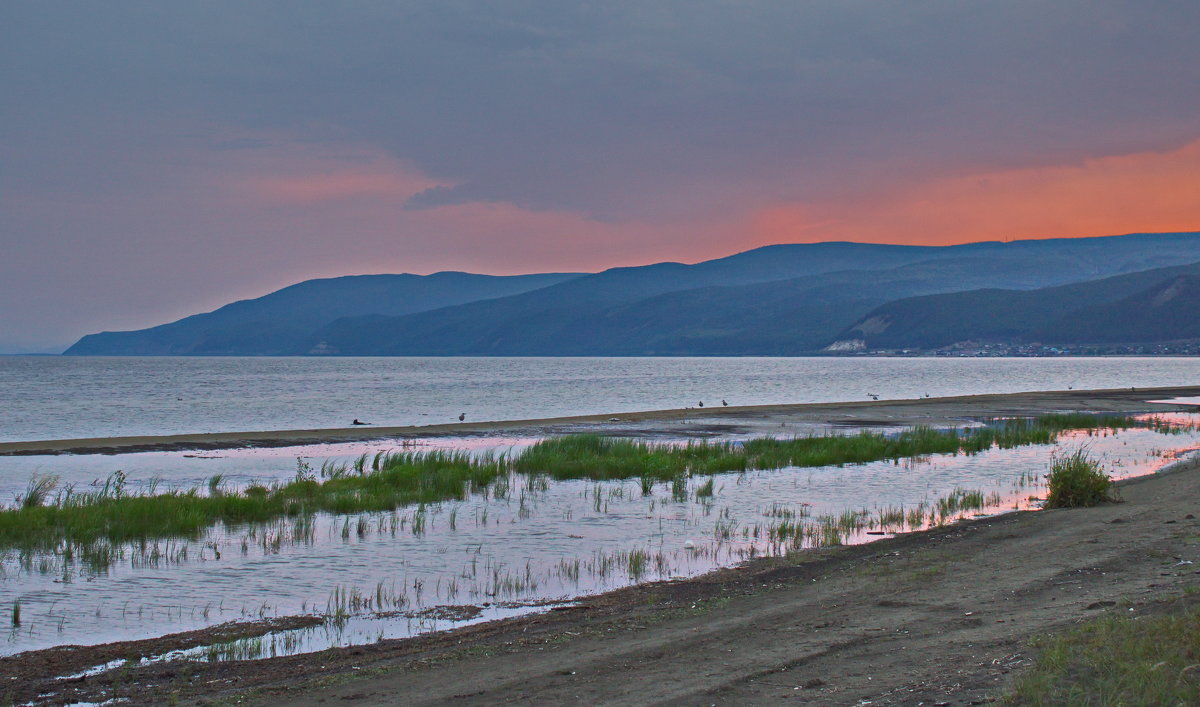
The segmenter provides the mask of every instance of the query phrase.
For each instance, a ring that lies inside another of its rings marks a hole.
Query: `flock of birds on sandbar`
[[[351,424],[353,426],[366,426],[374,424],[374,423],[360,421],[358,418],[354,418]],[[459,422],[464,422],[466,418],[466,413],[464,412],[459,414],[458,419]],[[727,407],[728,403],[724,398],[720,401],[722,406]],[[702,400],[697,404],[701,408],[705,407]],[[612,418],[615,421],[619,418]]]
[[[364,426],[374,424],[367,422],[363,422],[356,418],[350,423],[354,426]],[[882,398],[879,393],[869,393],[866,395],[874,401],[878,401]],[[466,416],[466,412],[458,414],[458,422],[465,422]],[[933,397],[928,392],[919,397],[927,399]],[[724,408],[729,405],[725,399],[721,399],[721,404]],[[698,403],[699,408],[706,407],[702,399]],[[618,418],[612,418],[615,420]]]

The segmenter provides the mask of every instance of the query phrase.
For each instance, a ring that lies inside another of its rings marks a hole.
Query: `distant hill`
[[[749,283],[849,267],[859,262],[881,268],[937,256],[938,248],[908,246],[832,243],[801,246],[771,246],[692,266],[670,263],[612,269],[600,275],[554,274],[501,277],[450,272],[431,275],[369,275],[306,281],[255,299],[236,302],[214,311],[148,329],[87,335],[64,352],[68,355],[246,355],[317,354],[331,352],[312,338],[313,332],[341,317],[363,317],[366,324],[380,318],[421,312],[471,302],[494,299],[563,284],[574,279],[587,280],[578,287],[568,288],[565,301],[621,302],[664,292],[713,285]],[[334,353],[367,353],[365,349],[339,349]],[[556,298],[560,291],[550,290],[545,296]]]
[[[556,284],[580,276],[572,272],[515,276],[494,276],[455,272],[442,272],[424,276],[406,274],[349,276],[305,281],[254,299],[238,301],[208,313],[199,314],[153,328],[124,332],[106,332],[85,336],[64,352],[68,355],[264,355],[293,353],[316,329],[340,318],[367,314],[400,315],[515,294]]]
[[[1093,344],[1139,342],[1156,342],[1195,339],[1200,339],[1200,267],[1193,266],[1190,271],[1157,283],[1146,289],[1115,301],[1094,303],[1064,315],[1057,320],[1028,334],[1026,338],[1058,344]]]
[[[67,353],[257,353],[359,355],[788,355],[817,352],[877,308],[905,298],[987,288],[1010,291],[1032,290],[1200,260],[1200,233],[979,243],[945,247],[842,243],[797,244],[769,246],[698,264],[661,263],[578,276],[559,275],[535,288],[530,280],[508,293],[472,296],[434,306],[431,298],[405,311],[369,305],[336,317],[328,310],[301,322],[294,318],[310,304],[285,308],[292,314],[269,314],[227,322],[208,319],[200,337],[190,318],[155,329],[85,337]],[[188,336],[159,330],[187,324]]]
[[[901,299],[875,308],[834,338],[833,350],[934,349],[962,342],[1067,344],[1148,343],[1200,338],[1200,262],[1185,266],[1161,268],[1070,285],[1026,291],[987,289]]]
[[[659,293],[646,297],[590,297],[595,289],[579,291],[586,282],[571,282],[522,295],[399,317],[376,317],[340,320],[318,331],[305,346],[306,351],[349,351],[366,355],[687,355],[697,353],[712,355],[789,355],[817,350],[849,322],[891,299],[917,294],[999,284],[1034,287],[1066,276],[1068,270],[1044,260],[964,258],[939,259],[882,270],[850,270],[754,284],[706,287]]]
[[[400,317],[339,320],[317,332],[297,353],[320,351],[377,355],[790,355],[817,351],[849,324],[876,306],[903,297],[984,287],[1037,288],[1191,260],[1200,260],[1200,236],[1189,234],[1030,241],[919,248],[840,243],[772,246],[697,265],[666,264],[611,270],[514,296]],[[758,282],[745,281],[791,271],[802,276]]]

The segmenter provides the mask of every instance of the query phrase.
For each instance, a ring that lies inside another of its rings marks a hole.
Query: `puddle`
[[[1151,400],[1146,402],[1160,404],[1171,404],[1191,406],[1200,406],[1200,397],[1176,397],[1174,398],[1159,400]]]
[[[144,666],[155,663],[179,661],[212,662],[262,659],[311,653],[334,647],[346,647],[408,637],[491,621],[547,612],[557,608],[573,606],[574,601],[530,604],[510,603],[481,606],[439,607],[418,612],[356,616],[326,620],[320,624],[303,628],[273,631],[266,634],[145,657],[133,662],[123,659],[114,660],[68,675],[58,676],[57,681],[67,681],[94,676],[120,668]]]

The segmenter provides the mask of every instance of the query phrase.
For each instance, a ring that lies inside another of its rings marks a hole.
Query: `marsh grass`
[[[390,511],[400,506],[466,498],[469,493],[482,491],[495,479],[508,473],[505,462],[489,456],[477,457],[464,452],[398,452],[381,459],[378,471],[349,474],[335,472],[319,483],[303,465],[294,480],[269,487],[255,485],[241,492],[221,490],[219,477],[207,496],[194,489],[149,495],[126,495],[123,477],[112,478],[98,491],[78,493],[68,489],[47,504],[33,505],[23,501],[18,508],[0,511],[0,545],[29,551],[73,549],[84,553],[105,543],[122,543],[162,537],[196,538],[218,522],[233,526],[266,522],[282,517],[307,515],[320,511],[335,513]]]
[[[116,471],[98,491],[78,492],[69,487],[58,490],[53,477],[36,478],[14,508],[0,510],[0,548],[16,548],[24,552],[56,552],[99,564],[120,556],[113,545],[171,537],[196,539],[218,524],[235,527],[324,512],[335,514],[389,511],[405,505],[431,504],[489,492],[497,500],[506,498],[516,473],[544,486],[546,479],[638,480],[643,494],[651,494],[656,483],[669,483],[674,500],[687,501],[689,477],[748,470],[854,464],[938,454],[973,454],[990,448],[1051,443],[1064,431],[1074,429],[1118,429],[1149,424],[1129,418],[1086,415],[1050,415],[1030,420],[1000,420],[983,427],[941,430],[919,426],[891,436],[873,432],[788,439],[758,438],[743,443],[695,441],[684,444],[650,443],[591,435],[574,435],[542,440],[513,458],[451,451],[404,451],[358,457],[349,464],[326,461],[317,472],[305,459],[298,459],[295,479],[267,486],[255,484],[240,491],[223,487],[221,477],[213,477],[204,494],[200,488],[136,495],[127,493],[125,474]],[[830,542],[852,530],[836,523],[827,531]],[[425,514],[420,511],[411,526],[415,534],[425,532]],[[698,489],[701,498],[712,491],[711,481]],[[599,512],[606,507],[597,491],[594,498]]]
[[[1079,449],[1069,454],[1052,458],[1051,471],[1047,478],[1047,496],[1045,506],[1051,508],[1086,507],[1114,500],[1111,492],[1112,484],[1111,478],[1100,468],[1099,462],[1089,456],[1085,449]]]
[[[44,505],[53,491],[58,485],[58,479],[53,476],[35,476],[31,481],[25,494],[17,499],[18,505],[22,508],[30,508]]]
[[[1094,620],[1062,635],[1041,639],[1034,643],[1039,652],[1035,665],[1018,679],[1008,702],[1023,705],[1200,705],[1200,609],[1193,608],[1161,616],[1109,616]]]
[[[1116,430],[1139,426],[1171,427],[1168,423],[1142,422],[1127,417],[1080,414],[1056,414],[1030,419],[995,420],[980,428],[936,429],[922,425],[891,435],[867,431],[852,435],[834,435],[785,439],[766,437],[749,440],[743,443],[692,441],[682,445],[645,442],[592,435],[575,435],[546,439],[536,443],[512,462],[516,472],[543,474],[555,479],[623,480],[637,477],[644,493],[648,493],[656,481],[672,482],[681,474],[694,476],[736,471],[857,464],[883,460],[896,460],[933,454],[975,454],[995,447],[1010,448],[1024,445],[1052,443],[1067,430]]]

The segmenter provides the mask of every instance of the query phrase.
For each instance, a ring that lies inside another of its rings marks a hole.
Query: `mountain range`
[[[965,340],[1085,342],[1161,341],[1199,337],[1184,312],[1194,310],[1200,270],[1181,264],[1200,263],[1200,232],[977,243],[951,246],[907,246],[840,242],[768,246],[697,264],[663,263],[586,274],[558,273],[502,277],[449,272],[430,275],[368,275],[306,281],[260,297],[148,329],[87,335],[65,352],[74,355],[776,355],[905,348],[930,349]]]
[[[1026,291],[990,289],[900,299],[874,309],[839,335],[831,350],[934,349],[965,341],[1016,344],[1072,345],[1085,344],[1146,343],[1200,339],[1200,262],[1191,265],[1156,269],[1063,286]]]

